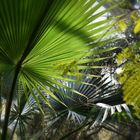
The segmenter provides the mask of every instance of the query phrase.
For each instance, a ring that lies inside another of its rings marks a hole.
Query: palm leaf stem
[[[4,122],[2,133],[1,140],[6,140],[7,130],[8,126],[8,122],[10,113],[11,106],[13,98],[15,88],[17,79],[20,71],[20,67],[21,66],[17,65],[14,76],[12,84],[11,89],[9,93],[9,97],[8,101],[6,105],[5,117]]]
[[[20,115],[17,119],[13,129],[12,132],[10,140],[13,140],[13,136],[15,132],[19,119]]]
[[[101,125],[98,129],[97,127],[96,130],[95,130],[89,134],[87,134],[87,138],[89,138],[93,135],[99,133],[102,128]],[[87,130],[88,130],[88,129],[87,128]]]
[[[122,136],[123,137],[127,138],[127,136],[120,132],[112,128],[108,127],[104,125],[101,127],[103,128],[110,131]]]
[[[74,133],[78,132],[79,131],[83,128],[91,123],[92,122],[88,122],[87,124],[87,119],[81,124],[83,125],[81,125],[76,129],[65,135],[61,138],[58,140],[63,140],[67,138]]]

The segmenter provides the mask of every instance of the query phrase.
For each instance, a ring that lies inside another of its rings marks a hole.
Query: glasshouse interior
[[[0,0],[0,140],[140,140],[140,0]]]

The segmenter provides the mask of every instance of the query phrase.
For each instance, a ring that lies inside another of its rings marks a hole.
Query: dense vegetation
[[[119,140],[137,139],[139,137],[140,123],[140,81],[139,83],[140,75],[140,20],[140,1],[124,0],[120,2],[117,0],[29,0],[0,0],[0,114],[0,134],[1,140],[10,140],[14,139],[29,140],[62,140],[67,139],[82,140],[105,139],[105,137],[100,136],[106,129],[109,136],[112,131],[114,134],[110,138],[117,134]]]

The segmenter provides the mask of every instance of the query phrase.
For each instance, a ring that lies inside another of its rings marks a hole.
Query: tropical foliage
[[[135,111],[136,116],[139,117],[139,103],[139,81],[139,57],[140,59],[139,52],[139,21],[140,15],[139,11],[135,10],[136,11],[131,11],[129,15],[123,19],[125,19],[125,22],[122,23],[126,25],[126,22],[129,23],[127,27],[129,29],[127,32],[129,31],[129,36],[130,36],[134,39],[129,44],[122,49],[121,53],[119,53],[117,57],[117,61],[118,65],[121,65],[121,71],[119,75],[119,80],[122,86],[123,91],[124,99],[127,103],[127,104],[132,105]]]
[[[123,52],[118,55],[118,59],[124,62],[126,62],[125,63],[122,69],[122,73],[119,75],[121,84],[123,85],[123,89],[124,99],[127,103],[133,106],[136,111],[136,115],[139,116],[139,110],[140,112],[139,104],[140,106],[139,99],[139,73],[140,75],[139,66],[139,57],[140,59],[139,50],[139,43],[136,44],[136,46],[130,47],[123,50]]]
[[[118,5],[114,2],[109,0],[103,0],[99,1],[93,0],[70,0],[39,0],[41,1],[33,0],[14,0],[10,1],[6,0],[0,0],[0,83],[1,131],[2,129],[1,138],[3,140],[13,138],[15,133],[20,136],[22,140],[29,139],[33,139],[33,136],[27,136],[26,133],[31,134],[32,132],[27,133],[31,127],[30,125],[35,121],[36,116],[40,116],[39,121],[43,122],[47,112],[49,122],[46,126],[38,125],[37,129],[48,131],[52,127],[60,121],[68,119],[74,123],[79,130],[88,125],[95,128],[100,126],[117,111],[118,112],[126,112],[125,116],[128,116],[132,121],[132,117],[128,107],[123,101],[121,88],[118,82],[114,84],[111,76],[107,74],[106,69],[110,68],[112,72],[112,64],[115,60],[119,46],[113,43],[114,42],[120,40],[117,36],[118,30],[118,26],[121,32],[125,32],[127,29],[125,22],[121,19],[122,15],[106,17]],[[139,34],[139,20],[134,20],[135,25],[133,29],[135,34]],[[42,133],[38,130],[38,132],[34,131],[36,133],[41,137]],[[105,5],[110,5],[108,8],[104,8]],[[67,135],[62,138],[63,140]]]

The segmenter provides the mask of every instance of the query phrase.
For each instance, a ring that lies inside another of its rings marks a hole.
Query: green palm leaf
[[[6,81],[10,81],[10,87],[8,93],[9,97],[6,111],[5,115],[5,119],[4,132],[6,132],[8,121],[8,117],[10,113],[10,109],[16,86],[19,80],[32,91],[33,87],[36,90],[39,85],[44,89],[46,88],[47,93],[57,100],[58,100],[49,90],[47,87],[55,88],[53,86],[55,78],[61,77],[68,73],[69,69],[65,71],[60,72],[59,66],[61,63],[65,65],[69,62],[69,66],[76,64],[77,73],[81,69],[89,68],[89,66],[79,66],[78,61],[87,54],[89,50],[102,45],[111,40],[107,37],[100,36],[103,31],[105,35],[111,28],[113,23],[109,20],[104,21],[111,26],[100,26],[97,30],[93,21],[100,25],[100,22],[96,21],[95,20],[107,12],[112,9],[112,7],[105,10],[97,11],[100,7],[106,3],[106,0],[103,0],[97,4],[95,0],[85,1],[87,0],[81,0],[77,1],[73,0],[69,1],[70,0],[39,0],[41,1],[33,0],[14,0],[10,1],[6,0],[0,0],[0,75],[6,79]],[[94,66],[91,68],[102,68],[99,66]],[[9,79],[7,75],[12,75],[12,78]],[[58,82],[56,83],[59,85],[65,86]],[[3,140],[5,137],[5,133],[3,133]],[[102,39],[98,38],[98,34]],[[34,98],[38,101],[35,95]],[[41,97],[45,99],[44,95]],[[48,101],[45,102],[49,105]],[[111,33],[107,34],[110,36]],[[81,93],[74,91],[79,94]],[[92,36],[95,34],[97,36]]]

